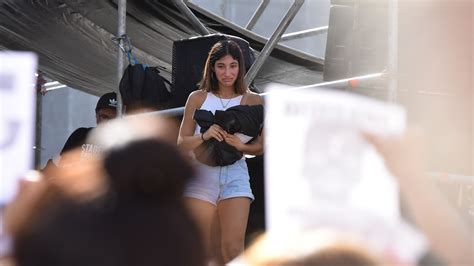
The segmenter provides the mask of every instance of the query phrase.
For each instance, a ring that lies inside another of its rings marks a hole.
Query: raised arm
[[[403,136],[395,137],[382,137],[369,134],[365,134],[368,141],[373,144],[379,153],[383,156],[387,167],[398,179],[402,195],[406,202],[415,220],[419,227],[427,236],[434,251],[439,255],[450,265],[472,265],[473,259],[472,251],[473,251],[472,237],[468,228],[461,218],[448,203],[443,197],[425,173],[423,158],[421,154],[421,137],[418,132],[409,131]]]

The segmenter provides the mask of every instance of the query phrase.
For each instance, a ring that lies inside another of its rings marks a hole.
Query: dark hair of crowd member
[[[180,202],[185,184],[194,174],[193,168],[189,164],[174,147],[170,144],[152,139],[135,141],[131,144],[110,149],[107,154],[104,160],[104,167],[110,178],[110,183],[112,190],[122,197],[128,199],[130,198],[150,200],[159,202],[166,201]]]
[[[152,265],[205,265],[205,257],[198,230],[184,205],[181,195],[186,181],[193,176],[193,169],[181,155],[178,150],[166,142],[154,139],[146,139],[131,142],[112,148],[105,154],[104,167],[109,179],[110,187],[109,191],[99,198],[87,203],[64,199],[53,204],[54,208],[43,206],[41,215],[35,215],[35,220],[14,240],[14,257],[18,266],[56,266],[95,265],[99,266]]]
[[[218,91],[219,87],[217,78],[215,75],[214,69],[216,61],[222,58],[227,55],[230,55],[234,59],[238,61],[239,67],[239,73],[234,86],[235,93],[241,95],[248,91],[244,84],[245,67],[245,62],[243,57],[242,52],[238,44],[231,40],[223,40],[216,43],[211,49],[207,58],[204,69],[202,78],[199,89],[205,91],[214,93]]]

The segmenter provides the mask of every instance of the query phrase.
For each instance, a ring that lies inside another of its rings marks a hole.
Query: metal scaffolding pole
[[[245,76],[245,84],[248,86],[254,79],[266,60],[270,55],[273,49],[278,43],[281,37],[293,19],[296,15],[303,4],[304,4],[305,0],[294,0],[293,4],[292,4],[283,18],[280,22],[270,38],[262,50],[259,56],[255,61]]]
[[[254,13],[249,21],[245,27],[245,28],[252,31],[256,23],[261,16],[263,12],[266,8],[269,3],[269,0],[261,0],[261,2]]]
[[[282,35],[280,41],[285,41],[297,39],[309,36],[313,36],[325,33],[327,33],[328,29],[328,26],[324,26],[322,27],[314,28],[300,31],[286,34]]]
[[[394,103],[397,101],[398,73],[398,0],[389,0],[388,21],[388,84],[388,95],[387,97],[389,102]]]
[[[116,88],[117,100],[118,101],[117,106],[117,115],[119,118],[122,114],[122,98],[119,91],[119,87],[120,81],[124,71],[124,55],[121,49],[119,47],[117,50],[117,84]],[[117,35],[120,47],[120,45],[123,40],[121,37],[126,33],[126,6],[127,0],[117,0],[118,8],[118,12]]]
[[[43,96],[41,92],[41,84],[36,84],[36,120],[35,133],[34,156],[34,168],[36,169],[40,169],[41,167],[41,161],[42,143],[41,138],[42,140],[42,129],[43,117],[42,112],[43,100]],[[37,83],[41,78],[41,77],[37,79]]]
[[[180,11],[180,12],[188,18],[190,23],[192,24],[196,31],[197,30],[202,36],[210,34],[209,30],[207,29],[187,6],[184,0],[174,0],[174,2],[176,6]]]

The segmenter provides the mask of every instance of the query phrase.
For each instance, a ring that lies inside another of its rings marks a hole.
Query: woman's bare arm
[[[244,153],[244,154],[253,155],[259,155],[263,154],[263,132],[262,130],[262,134],[259,135],[255,140],[250,143],[245,144],[236,136],[232,134],[226,134],[225,140],[229,145],[233,146],[238,150]]]
[[[472,265],[473,261],[473,240],[472,235],[467,226],[461,218],[443,197],[425,173],[423,158],[421,154],[421,138],[419,134],[410,131],[403,136],[397,137],[383,137],[366,134],[366,139],[372,143],[385,160],[387,167],[398,179],[402,195],[416,222],[420,228],[427,236],[434,251],[441,256],[449,265]]]
[[[190,94],[186,103],[183,117],[179,132],[177,143],[180,148],[186,151],[192,150],[199,146],[203,141],[200,135],[194,135],[196,124],[193,117],[195,110],[199,108],[202,103],[203,93],[205,92],[199,91],[195,91]]]
[[[207,131],[200,135],[194,135],[196,126],[196,122],[193,120],[193,116],[196,109],[199,109],[204,101],[206,96],[206,92],[200,91],[196,91],[191,93],[186,104],[184,113],[183,118],[179,132],[178,141],[178,146],[182,149],[186,151],[193,150],[196,148],[206,140],[213,138],[217,139],[219,141],[223,141],[226,133],[221,127],[215,124],[210,127]]]

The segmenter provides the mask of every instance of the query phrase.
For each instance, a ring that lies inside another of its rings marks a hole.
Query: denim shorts
[[[253,202],[254,198],[251,189],[249,179],[249,174],[247,165],[244,158],[231,165],[214,167],[203,164],[199,162],[195,161],[195,165],[198,175],[185,186],[184,197],[194,198],[208,202],[215,205],[222,200],[238,197],[245,197],[250,198]]]

